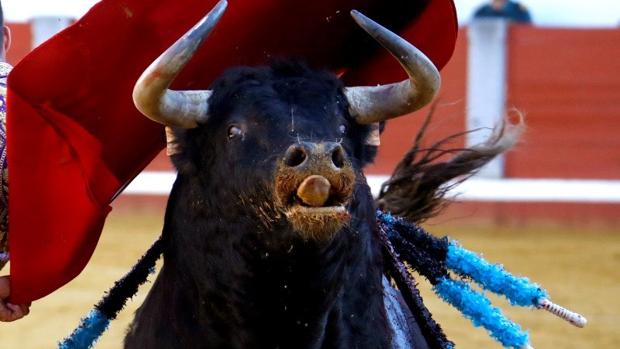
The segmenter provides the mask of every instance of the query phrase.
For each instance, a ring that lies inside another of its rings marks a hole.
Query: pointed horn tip
[[[228,5],[228,0],[220,0],[207,14],[203,16],[201,21],[199,21],[194,28],[196,28],[210,24],[219,22],[225,11]]]
[[[226,9],[228,5],[228,1],[226,0],[221,0],[214,6],[215,7],[211,10],[217,12],[218,14]]]
[[[374,22],[373,20],[366,16],[362,13],[359,11],[354,9],[350,11],[350,14],[355,21],[359,26],[364,27],[364,26]]]
[[[221,0],[213,7],[215,8],[226,7],[228,5],[228,1],[226,0]]]
[[[201,20],[191,29],[183,36],[186,38],[195,45],[196,50],[200,46],[205,38],[206,38],[219,22],[223,16],[225,12],[228,5],[227,0],[220,0],[207,14],[203,16]]]
[[[207,23],[219,22],[219,21],[223,15],[228,5],[228,1],[226,0],[221,0],[205,15],[200,23],[204,24]]]

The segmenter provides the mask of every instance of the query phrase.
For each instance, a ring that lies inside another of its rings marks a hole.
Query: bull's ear
[[[381,122],[375,122],[377,123],[372,123],[370,126],[370,132],[369,132],[367,137],[366,138],[365,144],[369,146],[373,146],[377,147],[380,146]]]
[[[172,127],[166,126],[165,129],[167,146],[166,147],[166,153],[169,157],[181,153],[181,148],[178,142],[176,136]]]
[[[362,166],[363,168],[369,164],[373,163],[377,155],[380,144],[380,137],[384,130],[386,122],[382,120],[381,122],[375,123],[368,125],[369,131],[367,135],[365,140]]]
[[[196,147],[187,146],[188,139],[185,134],[193,129],[188,129],[177,127],[165,127],[166,134],[166,140],[167,142],[166,153],[175,167],[178,173],[191,174],[197,173],[196,158],[195,160],[196,153],[191,151],[186,150],[196,149]]]

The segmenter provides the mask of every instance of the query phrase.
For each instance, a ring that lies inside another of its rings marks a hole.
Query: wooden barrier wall
[[[620,29],[595,30],[545,29],[526,27],[512,27],[510,33],[508,85],[508,104],[524,111],[527,117],[528,131],[518,149],[510,154],[507,160],[507,173],[509,177],[595,178],[620,179],[620,84]]]
[[[26,23],[7,23],[7,26],[10,28],[12,40],[11,41],[11,45],[7,53],[7,61],[13,65],[17,64],[22,58],[32,50],[32,35],[31,28],[30,24]]]
[[[508,65],[507,108],[516,108],[526,114],[527,131],[518,147],[508,154],[506,161],[506,177],[518,178],[620,179],[620,51],[620,30],[613,29],[605,30],[552,29],[523,26],[512,26],[509,31],[508,48]],[[466,30],[461,30],[454,56],[446,68],[442,71],[443,85],[435,118],[429,140],[464,130],[466,70],[467,53]],[[370,173],[388,173],[406,150],[420,124],[424,110],[410,117],[391,122],[384,134],[381,155],[375,166],[370,169]]]

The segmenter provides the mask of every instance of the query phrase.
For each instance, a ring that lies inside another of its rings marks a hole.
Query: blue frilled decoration
[[[483,326],[490,334],[495,339],[501,343],[505,347],[519,349],[525,347],[529,342],[529,337],[527,333],[522,330],[520,326],[505,317],[499,308],[493,306],[487,297],[471,288],[467,283],[444,278],[437,283],[433,288],[436,293],[445,301],[459,310],[466,318],[470,319],[475,326]]]
[[[161,236],[149,249],[126,275],[118,281],[115,284],[87,316],[81,320],[79,326],[75,329],[71,335],[61,341],[58,346],[59,349],[88,349],[92,348],[101,335],[105,332],[111,320],[114,320],[120,311],[124,308],[126,301],[137,293],[138,287],[146,281],[149,274],[154,271],[155,264],[163,250],[163,244]]]
[[[64,339],[58,346],[59,349],[91,349],[97,340],[105,331],[109,325],[110,319],[98,310],[94,308],[86,317],[82,319],[79,325],[70,336]]]
[[[527,278],[513,276],[500,265],[489,263],[478,255],[461,247],[457,242],[433,236],[420,227],[405,220],[387,213],[377,211],[377,219],[380,225],[380,230],[384,230],[399,257],[431,282],[434,290],[442,299],[455,307],[476,326],[483,326],[492,337],[508,348],[522,348],[528,344],[528,335],[519,326],[505,317],[499,308],[494,307],[485,295],[472,289],[469,284],[461,280],[455,281],[450,276],[450,270],[467,279],[470,279],[479,284],[483,289],[503,295],[514,305],[527,306],[537,306],[538,300],[547,298],[547,293],[539,286],[530,282]]]
[[[449,245],[446,263],[447,267],[452,270],[463,276],[469,277],[483,288],[497,294],[505,296],[512,305],[525,306],[533,306],[537,305],[539,300],[548,298],[547,292],[538,285],[530,282],[526,277],[517,277],[507,272],[501,265],[491,264],[475,253],[465,249],[453,240]]]

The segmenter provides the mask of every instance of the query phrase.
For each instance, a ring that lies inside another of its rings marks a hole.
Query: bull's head
[[[440,75],[430,60],[411,44],[356,11],[351,13],[356,22],[388,50],[401,64],[410,77],[405,81],[381,86],[365,87],[345,87],[331,74],[313,72],[303,66],[260,68],[239,68],[215,82],[212,90],[198,91],[172,91],[169,86],[222,16],[227,2],[223,0],[199,23],[174,44],[146,69],[134,88],[133,98],[138,109],[149,118],[185,134],[202,141],[186,141],[180,145],[180,152],[212,151],[211,160],[204,160],[205,154],[193,157],[200,174],[223,182],[209,195],[217,195],[217,191],[228,191],[245,205],[254,205],[269,221],[284,220],[305,239],[327,241],[349,221],[355,183],[364,183],[361,167],[367,159],[368,145],[377,145],[378,122],[417,110],[430,102],[439,88]],[[216,167],[227,174],[220,178],[206,167]],[[253,194],[249,201],[247,192],[256,193],[257,189],[268,194],[260,198]]]

